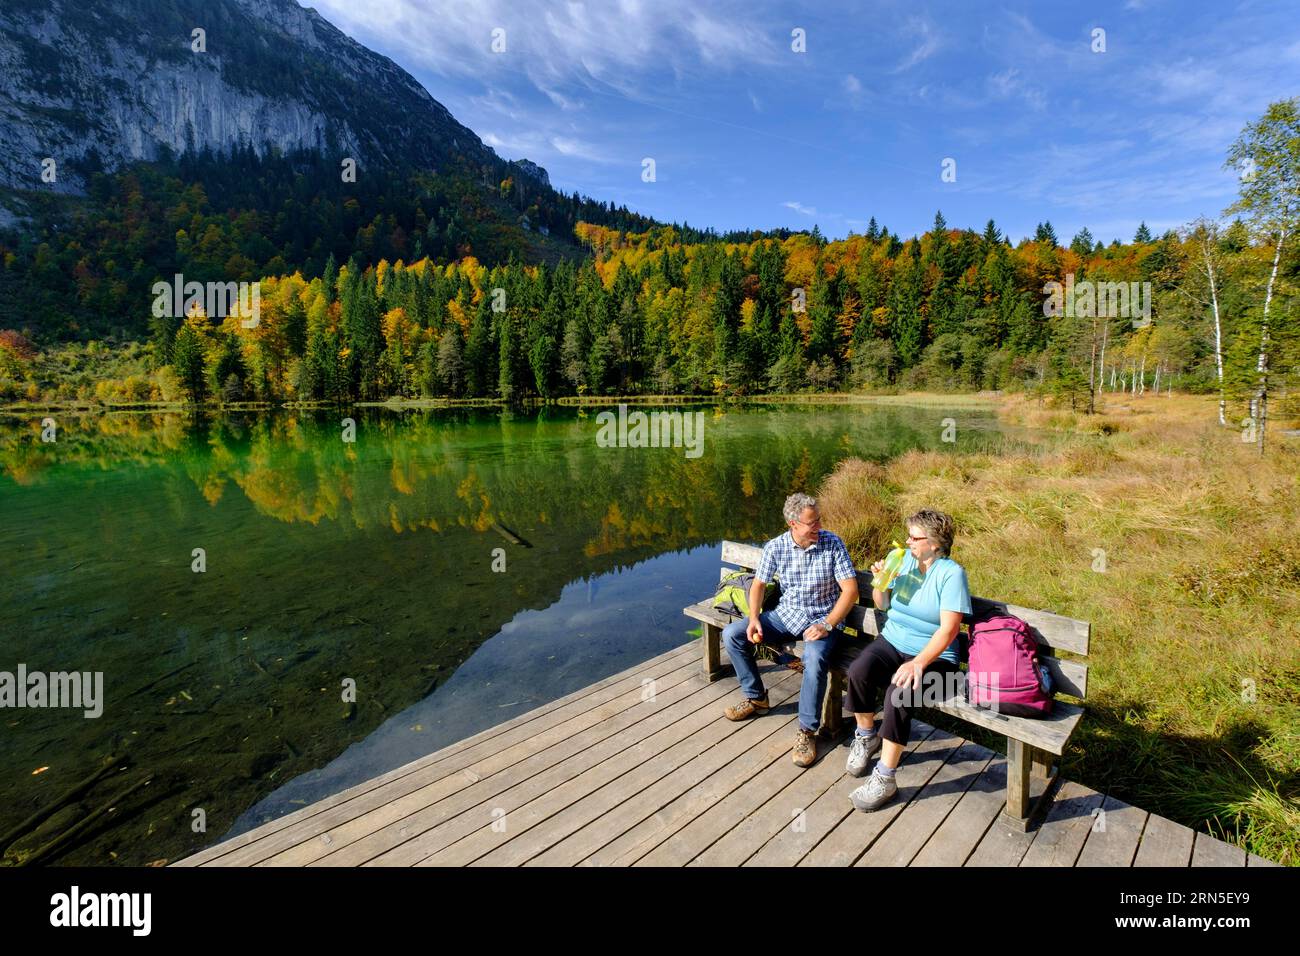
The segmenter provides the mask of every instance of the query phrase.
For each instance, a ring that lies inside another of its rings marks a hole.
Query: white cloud
[[[775,62],[779,47],[745,4],[733,0],[703,9],[689,0],[582,2],[578,0],[541,0],[525,5],[502,0],[369,0],[363,5],[350,0],[312,0],[324,16],[351,36],[379,39],[386,50],[399,51],[402,62],[446,77],[471,77],[487,81],[499,69],[524,76],[562,109],[579,108],[582,98],[574,91],[593,84],[630,94],[653,92],[639,88],[646,75],[668,68],[678,75],[708,71],[729,70]],[[505,30],[505,52],[491,51],[493,29]]]
[[[808,207],[797,201],[788,201],[781,204],[785,207],[793,210],[805,216],[817,216],[817,211],[815,207]]]
[[[929,20],[921,18],[910,18],[905,25],[907,32],[920,36],[920,42],[903,61],[890,72],[899,73],[907,70],[930,57],[941,48],[943,42],[936,32],[934,27]]]
[[[1046,109],[1046,95],[1040,88],[1026,84],[1018,67],[1010,67],[1000,73],[990,75],[987,79],[987,86],[995,97],[1001,99],[1020,98],[1035,111]]]

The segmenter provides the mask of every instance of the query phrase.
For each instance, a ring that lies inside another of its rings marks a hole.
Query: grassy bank
[[[1189,396],[1125,397],[1100,415],[1084,416],[1046,410],[1020,398],[1005,399],[1000,414],[1011,436],[1034,439],[1035,450],[1001,455],[911,452],[883,466],[845,460],[820,490],[823,521],[843,536],[862,567],[883,554],[906,514],[928,505],[952,514],[959,529],[952,556],[966,567],[973,593],[1093,621],[1088,713],[1072,740],[1062,768],[1067,777],[1285,864],[1300,865],[1300,459],[1300,442],[1280,434],[1296,424],[1278,422],[1265,457],[1235,429],[1217,426],[1214,400]]]

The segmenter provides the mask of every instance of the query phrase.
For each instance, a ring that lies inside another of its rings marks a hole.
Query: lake
[[[991,408],[860,404],[804,405],[672,406],[701,419],[700,447],[610,447],[598,438],[601,408],[290,411],[232,413],[200,420],[169,412],[57,416],[56,441],[41,441],[40,415],[0,419],[0,512],[3,516],[0,671],[103,673],[102,716],[67,707],[4,708],[5,745],[0,755],[0,833],[56,801],[113,755],[128,769],[101,778],[7,851],[11,860],[33,852],[91,813],[104,810],[52,863],[139,864],[182,856],[402,764],[629,667],[691,639],[682,607],[712,592],[723,538],[760,543],[784,529],[780,505],[790,490],[812,489],[846,456],[883,461],[914,448],[998,449],[1004,441]],[[945,418],[955,420],[955,443],[943,440]]]

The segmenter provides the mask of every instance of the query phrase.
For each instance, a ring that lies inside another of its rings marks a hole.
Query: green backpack
[[[730,572],[723,576],[713,601],[713,607],[739,617],[749,617],[749,592],[755,577],[754,572],[738,570]],[[779,580],[773,580],[765,589],[762,611],[769,611],[777,605],[780,595]]]

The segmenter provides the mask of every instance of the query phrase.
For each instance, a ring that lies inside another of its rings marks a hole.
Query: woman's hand
[[[881,559],[871,565],[870,569],[874,577],[875,576],[883,572],[885,565],[885,560]]]
[[[923,669],[914,659],[905,662],[898,668],[892,679],[892,683],[901,688],[905,688],[910,684],[913,690],[919,688]]]

